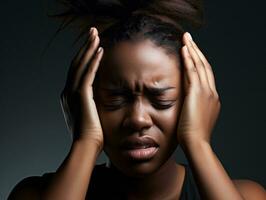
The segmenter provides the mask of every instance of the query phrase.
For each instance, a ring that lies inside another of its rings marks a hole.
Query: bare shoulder
[[[32,176],[23,179],[14,186],[16,187],[14,187],[9,195],[8,200],[39,200],[40,198],[41,181],[41,177],[37,176]]]
[[[266,200],[266,192],[264,187],[258,183],[252,180],[244,179],[235,179],[233,180],[232,180],[235,185],[239,191],[246,200]]]

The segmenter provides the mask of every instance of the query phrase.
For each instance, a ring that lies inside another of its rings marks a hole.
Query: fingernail
[[[184,51],[186,56],[190,57],[190,54],[188,50],[188,48],[185,44],[184,49]]]
[[[95,28],[92,28],[92,30],[90,36],[90,40],[91,42],[95,40],[96,38]]]
[[[188,54],[188,50],[186,45],[185,44],[184,49],[185,53]]]
[[[91,36],[93,32],[93,27],[91,27],[89,33]]]
[[[101,48],[100,46],[97,51],[98,55],[103,49],[102,46]]]
[[[190,33],[187,32],[187,35],[190,40],[193,41],[193,39]]]

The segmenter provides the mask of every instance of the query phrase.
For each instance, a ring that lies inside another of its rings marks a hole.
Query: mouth
[[[142,161],[147,160],[149,160],[155,156],[159,148],[159,145],[152,138],[143,136],[145,137],[139,137],[129,138],[122,143],[122,154],[129,159],[134,160]]]

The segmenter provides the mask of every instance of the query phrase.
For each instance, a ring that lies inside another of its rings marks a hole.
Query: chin
[[[123,158],[119,156],[114,158],[106,153],[110,160],[112,164],[112,166],[116,168],[119,172],[128,177],[137,178],[143,178],[148,177],[153,174],[157,172],[167,161],[170,157],[172,155],[169,155],[163,158],[162,155],[158,155],[152,158],[153,159],[139,161],[123,159]]]
[[[163,167],[170,159],[178,145],[177,144],[176,142],[172,142],[167,145],[160,145],[155,153],[154,152],[149,155],[151,156],[135,156],[129,153],[129,154],[125,153],[125,152],[118,148],[113,148],[109,146],[104,146],[104,151],[106,155],[107,155],[111,162],[111,166],[112,166],[119,172],[128,177],[141,178],[147,177],[155,173]]]
[[[147,177],[150,175],[151,175],[157,171],[161,166],[161,165],[151,160],[147,161],[134,161],[125,163],[121,163],[117,164],[116,162],[112,162],[115,167],[121,172],[128,177],[141,178]]]

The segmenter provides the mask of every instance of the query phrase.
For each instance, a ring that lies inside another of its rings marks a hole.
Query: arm
[[[191,166],[196,183],[199,189],[200,194],[203,199],[213,199],[217,200],[221,199],[248,200],[266,200],[266,193],[264,188],[256,182],[247,180],[238,180],[232,181],[226,172],[221,163],[213,151],[211,147],[208,143],[204,142],[192,142],[184,146],[183,147],[184,151],[186,154],[189,162]]]
[[[71,68],[69,70],[67,82],[65,87],[61,96],[62,104],[65,112],[71,121],[71,127],[74,141],[69,154],[66,159],[57,171],[53,179],[46,190],[43,191],[43,200],[49,200],[53,199],[58,200],[81,200],[85,199],[91,176],[96,160],[103,147],[103,133],[95,102],[93,96],[93,82],[101,60],[103,55],[103,49],[98,48],[100,41],[97,28],[91,29],[89,43],[83,48],[79,52],[72,62]]]
[[[59,168],[53,178],[48,188],[43,191],[42,196],[43,200],[51,200],[49,199],[58,200],[71,200],[75,199],[78,200],[85,199],[86,194],[92,172],[98,155],[99,155],[100,151],[96,142],[91,141],[81,140],[79,141],[75,141],[72,146],[69,154],[63,163]]]
[[[68,155],[53,177],[53,178],[49,183],[48,188],[41,188],[41,177],[29,177],[24,179],[17,184],[9,195],[8,200],[61,200],[85,199],[85,197],[90,180],[91,175],[96,161],[96,159],[100,152],[97,143],[91,141],[87,141],[76,141],[74,142]]]
[[[98,36],[98,32],[96,28],[92,28],[90,34],[90,38],[89,42],[77,55],[74,59],[70,68],[66,85],[61,96],[61,100],[65,112],[70,120],[71,125],[70,127],[73,133],[73,143],[69,154],[61,166],[60,166],[48,187],[42,193],[43,200],[81,200],[85,199],[91,176],[96,160],[103,147],[103,134],[101,124],[93,97],[93,83],[103,52],[102,48],[98,48],[100,40]]]
[[[213,72],[210,65],[195,43],[192,39],[189,34],[184,34],[184,43],[185,45],[182,49],[182,55],[184,59],[186,84],[185,87],[186,94],[178,126],[178,140],[191,166],[192,171],[201,196],[205,200],[226,200],[230,199],[235,200],[252,200],[251,195],[247,195],[246,193],[257,191],[256,200],[265,200],[262,189],[259,189],[257,185],[252,188],[248,186],[241,190],[235,185],[226,172],[221,163],[213,151],[210,143],[211,133],[218,116],[220,109],[220,105],[219,96],[216,90],[215,82]]]
[[[189,144],[183,145],[182,149],[183,149],[190,164],[193,174],[196,183],[202,198],[208,200],[225,200],[229,199],[236,200],[245,200],[241,194],[237,189],[233,183],[220,162],[213,151],[209,143],[203,142],[195,142],[193,141]]]
[[[34,185],[26,183],[20,184],[18,188],[12,195],[12,200],[38,200],[41,196],[41,200],[81,200],[85,199],[91,176],[97,157],[100,153],[103,147],[103,133],[93,96],[93,90],[92,85],[101,59],[103,55],[103,51],[98,47],[100,39],[99,39],[97,30],[94,28],[90,35],[90,39],[88,45],[86,44],[79,52],[73,61],[68,74],[68,78],[65,87],[61,96],[61,101],[64,113],[67,118],[67,122],[73,134],[73,141],[70,152],[62,164],[49,182],[47,188],[36,189]]]

